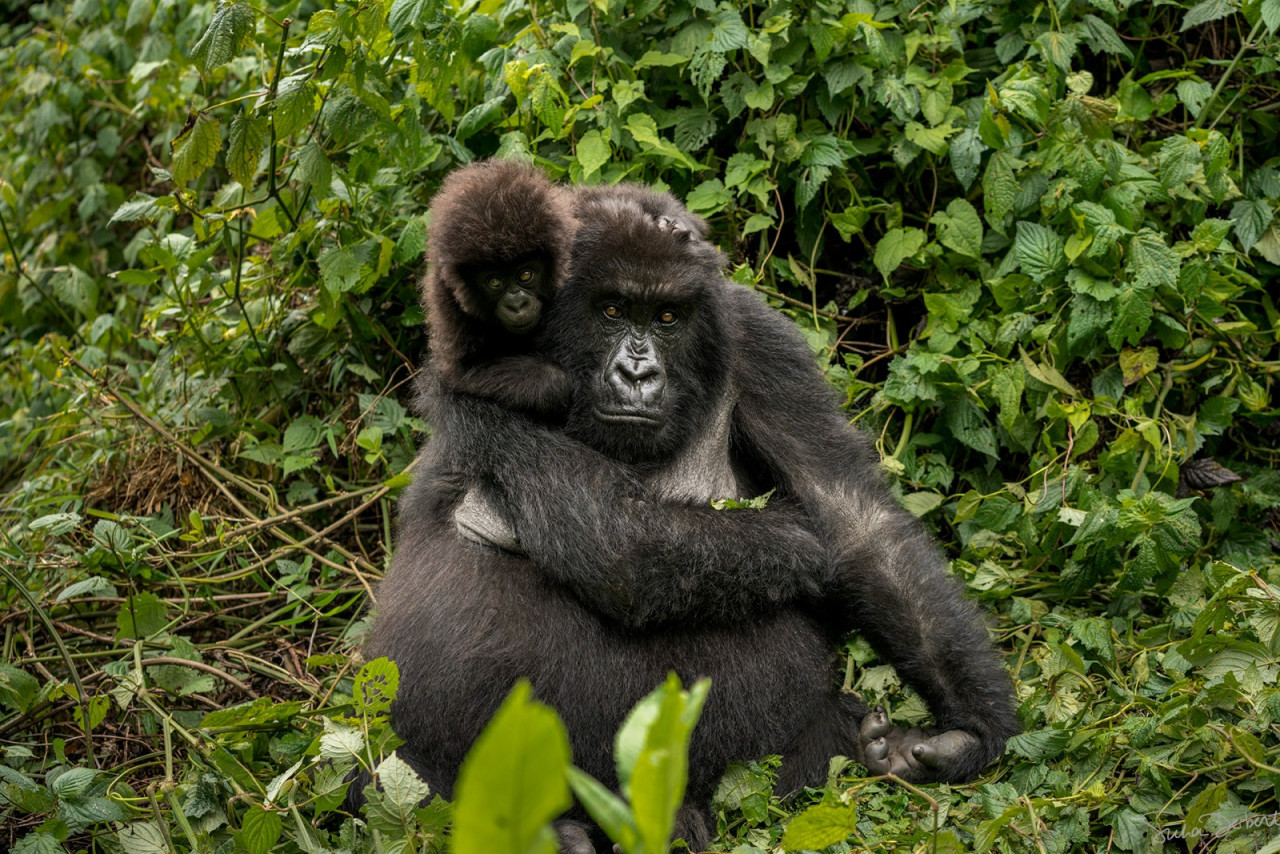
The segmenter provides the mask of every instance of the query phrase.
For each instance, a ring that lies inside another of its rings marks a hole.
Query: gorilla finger
[[[953,764],[967,752],[978,746],[979,742],[975,736],[962,730],[949,730],[912,746],[911,754],[913,758],[926,768],[932,771],[944,770]]]
[[[883,737],[880,737],[866,744],[864,750],[867,766],[871,768],[873,764],[881,765],[885,764],[892,751],[889,740]]]
[[[892,731],[893,727],[884,708],[880,705],[865,716],[860,727],[859,738],[861,742],[866,743],[886,735]]]

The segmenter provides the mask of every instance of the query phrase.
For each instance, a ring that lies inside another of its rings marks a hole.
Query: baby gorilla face
[[[489,308],[494,319],[512,334],[522,335],[531,332],[541,320],[546,289],[546,264],[538,257],[528,257],[502,268],[481,269],[475,272],[472,284]]]

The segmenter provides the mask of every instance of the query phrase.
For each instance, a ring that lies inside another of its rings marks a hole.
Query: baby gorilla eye
[[[528,283],[533,279],[534,275],[531,269],[526,268],[520,271],[518,275],[518,278],[521,283]]]
[[[667,325],[673,324],[677,321],[678,317],[677,313],[672,310],[668,309],[661,312],[658,317],[660,323]]]
[[[615,304],[607,304],[602,311],[607,318],[616,320],[621,318],[623,313],[619,306]]]
[[[501,278],[497,276],[492,276],[486,280],[486,286],[492,290],[498,290],[502,288],[503,282]]]

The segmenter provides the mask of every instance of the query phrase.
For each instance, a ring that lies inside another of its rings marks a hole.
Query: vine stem
[[[1203,120],[1207,117],[1209,109],[1217,99],[1247,50],[1251,48],[1264,26],[1264,20],[1260,17],[1221,77],[1208,99],[1202,107],[1196,118],[1195,127],[1201,127]]]
[[[47,612],[37,601],[24,584],[4,566],[0,564],[0,573],[28,604],[32,613],[44,624],[68,669],[71,680],[75,686],[79,705],[81,709],[85,751],[90,766],[97,768],[91,732],[91,716],[89,699],[70,653],[61,636],[54,626],[51,618]]]

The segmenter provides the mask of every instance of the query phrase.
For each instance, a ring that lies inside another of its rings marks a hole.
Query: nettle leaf
[[[254,116],[247,108],[234,118],[230,127],[226,166],[232,177],[246,189],[251,189],[260,159],[267,142],[269,134],[268,122],[263,118]]]
[[[1239,0],[1206,0],[1191,8],[1184,17],[1180,31],[1184,32],[1211,21],[1220,19],[1236,12],[1239,7]]]
[[[272,114],[278,139],[284,138],[305,126],[316,113],[316,93],[314,84],[310,81],[310,72],[301,72],[285,78],[278,85]]]
[[[1064,72],[1070,70],[1071,60],[1078,51],[1078,43],[1076,37],[1069,32],[1054,30],[1048,30],[1036,39],[1035,43],[1045,57],[1054,65]]]
[[[469,110],[462,116],[455,131],[455,137],[460,143],[494,122],[503,114],[503,106],[506,100],[505,95],[485,101]]]
[[[1149,327],[1153,314],[1150,291],[1144,288],[1134,287],[1126,287],[1110,304],[1113,308],[1112,322],[1107,333],[1108,341],[1114,349],[1119,349],[1126,341],[1132,345],[1137,345]]]
[[[397,693],[399,681],[399,671],[395,663],[384,657],[380,657],[364,664],[354,680],[352,695],[358,709],[366,714],[373,715],[387,713]]]
[[[1022,271],[1040,283],[1066,269],[1067,262],[1062,238],[1054,231],[1044,226],[1028,221],[1018,221],[1014,251]]]
[[[221,148],[220,121],[201,112],[189,118],[187,126],[171,143],[172,158],[170,169],[174,183],[181,187],[203,174],[214,163]]]
[[[1004,230],[1002,226],[1004,219],[1012,210],[1018,194],[1018,185],[1015,175],[1015,168],[1019,168],[1024,164],[1007,151],[997,151],[991,158],[983,177],[984,203],[987,222],[992,228],[1003,234]]]
[[[950,201],[945,212],[934,214],[932,221],[937,229],[939,242],[958,253],[976,259],[981,258],[981,248],[984,229],[976,208],[969,202],[961,197]]]
[[[781,843],[782,848],[788,851],[810,850],[818,851],[842,842],[857,830],[857,814],[854,806],[837,803],[819,803],[807,809],[788,824]]]
[[[441,7],[441,0],[394,0],[388,13],[387,24],[393,35],[398,41],[402,41],[408,36],[420,29],[437,14]]]
[[[1181,260],[1173,250],[1167,246],[1162,235],[1150,229],[1143,228],[1130,241],[1126,270],[1133,278],[1138,287],[1148,291],[1163,286],[1172,289],[1176,287],[1181,266]]]
[[[1262,20],[1270,32],[1274,34],[1280,29],[1280,0],[1263,0],[1260,11]]]
[[[1161,184],[1168,188],[1183,184],[1195,175],[1200,166],[1201,160],[1200,148],[1196,143],[1184,136],[1176,136],[1170,138],[1163,143],[1157,157]]]
[[[268,811],[255,804],[248,810],[243,819],[239,839],[249,854],[267,854],[272,851],[280,837],[283,826],[282,820],[277,813]]]
[[[1246,251],[1252,248],[1269,227],[1274,216],[1274,212],[1270,202],[1260,199],[1252,199],[1235,202],[1232,207],[1230,217],[1235,225],[1235,229],[1242,246]]]
[[[255,23],[253,6],[244,2],[223,2],[218,4],[209,26],[193,48],[190,59],[206,74],[235,57],[239,53],[245,39],[254,32]]]
[[[925,234],[920,228],[892,228],[877,242],[873,262],[887,282],[889,276],[903,261],[912,256],[922,248],[925,242]]]

